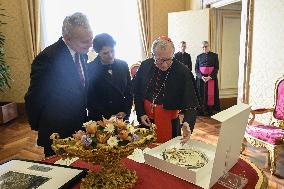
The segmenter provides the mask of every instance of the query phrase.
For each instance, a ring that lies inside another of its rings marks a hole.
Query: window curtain
[[[22,13],[22,17],[25,35],[26,37],[27,53],[29,61],[30,62],[34,61],[33,60],[40,51],[40,4],[40,0],[21,0],[20,3]]]
[[[143,46],[144,56],[147,58],[151,57],[151,42],[150,37],[151,39],[150,24],[150,0],[137,0],[138,9],[139,19],[139,26],[142,43]]]
[[[214,52],[218,53],[220,56],[221,52],[221,48],[217,48],[221,46],[219,44],[218,46],[218,41],[221,41],[221,39],[218,39],[218,33],[221,32],[216,30],[218,30],[217,23],[217,12],[215,8],[210,8],[209,11],[209,40],[208,40],[210,47],[211,51]]]
[[[244,69],[243,90],[242,102],[245,103],[249,103],[249,99],[250,93],[249,95],[250,87],[250,76],[251,72],[252,56],[252,48],[253,32],[253,28],[254,8],[254,0],[247,0],[246,5],[246,24],[245,28],[246,28],[245,34],[246,32],[245,41],[245,54],[244,58],[245,60],[244,65]]]

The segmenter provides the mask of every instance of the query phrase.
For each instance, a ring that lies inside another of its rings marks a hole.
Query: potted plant
[[[3,25],[7,24],[3,20],[4,17],[8,17],[5,14],[5,9],[4,9],[0,7],[0,91],[3,92],[11,87],[10,85],[11,79],[10,71],[10,67],[6,64],[5,59],[5,47],[4,49],[5,41],[6,37],[2,31]],[[0,124],[5,123],[17,117],[18,113],[17,112],[17,107],[16,103],[12,102],[0,102]]]

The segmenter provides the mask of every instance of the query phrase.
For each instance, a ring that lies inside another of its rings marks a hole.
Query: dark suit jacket
[[[190,54],[185,52],[186,53],[178,52],[177,52],[174,57],[176,59],[185,65],[190,69],[191,72],[192,70],[192,63]]]
[[[125,112],[129,116],[133,101],[131,90],[131,79],[129,70],[128,66],[126,62],[118,59],[115,59],[113,64],[109,65],[102,65],[99,55],[95,60],[89,63],[87,67],[89,78],[89,88],[87,101],[89,113],[89,118],[93,120],[101,120],[103,115],[106,119],[107,118],[120,112]],[[112,70],[112,76],[107,72],[110,67]]]
[[[68,49],[61,37],[57,42],[43,50],[34,60],[31,67],[31,79],[29,88],[25,96],[25,100],[26,110],[31,128],[39,131],[38,136],[38,144],[42,146],[51,145],[49,137],[52,133],[57,132],[59,133],[61,137],[66,137],[71,136],[74,131],[79,130],[86,119],[86,89],[88,85],[86,81],[86,88],[81,84],[79,73]],[[85,75],[87,78],[87,72],[85,71],[86,55],[80,55]]]

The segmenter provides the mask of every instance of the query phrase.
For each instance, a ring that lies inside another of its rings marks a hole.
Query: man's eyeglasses
[[[154,60],[159,63],[169,62],[172,61],[172,58],[165,59],[157,58],[154,57]]]
[[[202,48],[207,48],[209,46],[202,46]]]

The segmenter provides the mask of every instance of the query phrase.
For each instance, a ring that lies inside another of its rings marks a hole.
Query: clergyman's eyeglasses
[[[157,58],[154,57],[155,61],[159,63],[163,63],[168,62],[172,60],[172,58],[165,59]]]

